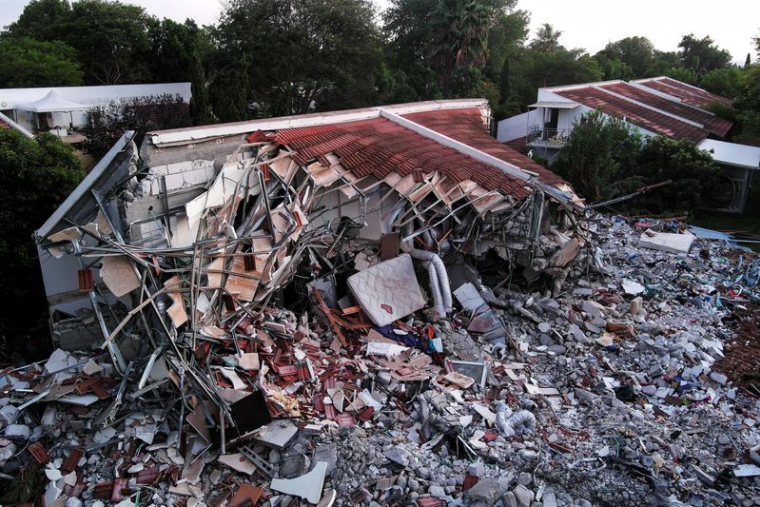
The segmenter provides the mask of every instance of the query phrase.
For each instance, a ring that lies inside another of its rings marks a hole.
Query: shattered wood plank
[[[314,296],[317,301],[320,308],[328,319],[340,342],[344,347],[348,347],[348,343],[346,339],[343,335],[338,324],[335,319],[334,315],[329,307],[328,307],[320,290],[317,289],[313,291]]]

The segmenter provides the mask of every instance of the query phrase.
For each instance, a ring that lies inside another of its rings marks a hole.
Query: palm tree
[[[537,30],[535,39],[530,44],[531,48],[549,52],[554,51],[561,47],[559,43],[559,39],[563,32],[555,29],[551,24],[545,23]]]
[[[439,34],[434,57],[442,69],[444,76],[449,76],[456,68],[471,66],[482,67],[485,63],[487,52],[487,35],[491,20],[491,15],[487,7],[480,0],[445,0],[440,3],[434,19],[436,30]]]

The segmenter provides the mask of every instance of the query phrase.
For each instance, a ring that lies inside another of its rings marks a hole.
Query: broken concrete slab
[[[321,500],[327,466],[327,462],[317,462],[312,471],[300,477],[293,479],[273,479],[270,484],[271,489],[279,492],[306,499],[309,503],[316,504]]]
[[[268,424],[261,427],[257,432],[255,438],[256,442],[278,450],[284,449],[287,445],[298,433],[298,428],[290,419],[284,420],[276,420]]]

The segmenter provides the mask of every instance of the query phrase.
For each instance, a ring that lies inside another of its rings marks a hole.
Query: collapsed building
[[[760,395],[745,358],[760,350],[754,317],[760,274],[758,258],[725,242],[709,242],[710,231],[689,232],[680,224],[602,216],[585,206],[563,179],[493,139],[486,101],[453,99],[148,133],[140,148],[127,132],[37,232],[55,350],[48,360],[0,372],[0,481],[44,473],[44,506],[173,505],[180,507],[271,505],[517,505],[524,507],[611,505],[709,505],[730,500],[748,505],[760,498],[760,404],[740,395],[732,380]],[[732,356],[732,379],[712,367]],[[730,326],[738,323],[744,335],[732,345]]]
[[[324,291],[335,296],[335,278],[357,268],[335,270],[331,257],[362,242],[386,243],[385,260],[405,251],[437,268],[444,266],[429,259],[445,255],[481,257],[490,252],[532,280],[546,272],[560,283],[570,258],[550,258],[564,245],[574,258],[584,241],[578,234],[574,214],[580,204],[567,183],[548,170],[495,141],[488,133],[490,118],[486,102],[457,100],[415,104],[150,133],[139,152],[128,132],[38,232],[47,292],[51,305],[53,334],[64,348],[81,348],[86,342],[110,347],[117,365],[124,368],[116,343],[154,334],[156,328],[171,341],[190,334],[236,332],[244,322],[258,319],[262,310],[296,275],[315,284],[331,279]],[[438,310],[443,297],[436,276],[428,279]],[[127,323],[112,310],[117,300],[128,314]],[[148,323],[135,315],[136,311],[157,321]]]

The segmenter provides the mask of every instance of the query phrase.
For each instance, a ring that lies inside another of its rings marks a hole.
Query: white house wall
[[[542,126],[543,118],[542,110],[538,109],[534,109],[527,112],[498,122],[497,137],[498,141],[503,142],[507,142],[524,137],[531,130],[536,126]]]
[[[537,98],[538,102],[543,102],[564,103],[573,104],[574,101],[560,95],[556,94],[544,89],[539,89]]]
[[[582,106],[572,109],[559,109],[557,129],[560,130],[565,130],[569,131],[573,129],[576,124],[580,123],[582,116],[588,112],[588,108]]]

